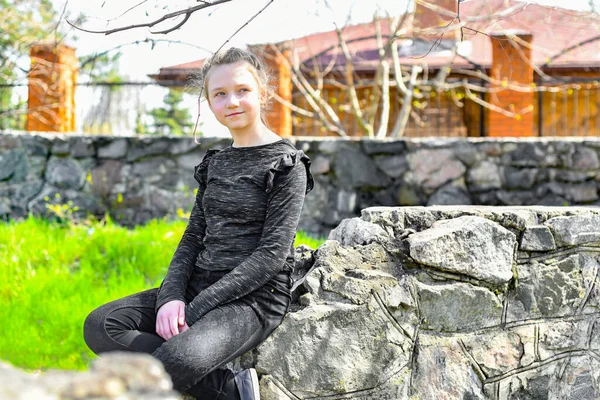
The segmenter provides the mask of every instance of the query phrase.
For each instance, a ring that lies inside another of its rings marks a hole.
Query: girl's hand
[[[185,320],[185,304],[183,301],[173,300],[162,305],[157,312],[156,325],[156,331],[159,336],[166,340],[167,340],[178,334],[183,332],[189,328]]]

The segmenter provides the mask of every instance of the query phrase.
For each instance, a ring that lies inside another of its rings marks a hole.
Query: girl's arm
[[[185,317],[189,327],[209,311],[218,306],[238,299],[261,287],[282,270],[287,255],[294,240],[306,192],[312,188],[312,180],[309,176],[309,160],[302,152],[298,152],[297,157],[289,168],[277,172],[273,178],[273,185],[268,194],[266,216],[261,239],[257,248],[250,256],[234,269],[212,285],[200,293],[186,306]]]
[[[175,300],[185,301],[185,294],[187,285],[194,268],[199,253],[204,249],[203,240],[206,228],[206,224],[203,210],[202,201],[206,187],[206,177],[209,159],[218,151],[209,150],[200,164],[196,167],[194,176],[199,184],[194,205],[191,212],[188,224],[169,265],[167,273],[161,285],[158,293],[155,308],[156,312],[161,306],[170,301]]]

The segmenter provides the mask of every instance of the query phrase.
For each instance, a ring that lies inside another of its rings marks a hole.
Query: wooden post
[[[516,85],[531,88],[533,84],[533,71],[531,55],[531,45],[533,37],[531,33],[520,31],[505,31],[491,34],[492,52],[492,64],[490,75],[496,83],[491,85],[492,91],[489,95],[489,102],[494,106],[515,115],[509,116],[493,109],[488,110],[488,128],[489,136],[502,137],[508,136],[519,137],[537,136],[537,132],[534,132],[533,91],[527,92],[511,90],[509,85]]]
[[[415,37],[433,41],[438,40],[439,38],[456,40],[459,36],[460,30],[451,25],[458,23],[455,19],[458,13],[458,0],[415,0],[415,7],[413,23],[412,22],[413,36]]]
[[[284,44],[278,44],[279,51],[271,47],[273,45],[257,46],[252,49],[265,61],[269,73],[272,79],[272,83],[275,87],[275,93],[281,98],[291,104],[292,102],[292,87],[291,72],[288,61],[291,56],[291,49]],[[283,137],[287,137],[292,136],[292,112],[290,108],[276,100],[272,99],[270,103],[270,107],[265,111],[265,115],[268,127],[274,132]]]
[[[78,61],[75,54],[75,49],[65,45],[52,43],[33,45],[30,51],[31,63],[31,69],[29,74],[27,127],[27,131],[38,131],[71,132],[75,131],[75,87],[78,71]]]

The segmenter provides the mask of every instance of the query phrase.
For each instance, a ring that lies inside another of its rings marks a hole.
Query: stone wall
[[[517,139],[445,139],[437,138],[394,140],[347,140],[328,138],[290,138],[313,159],[312,169],[316,182],[314,191],[307,196],[300,227],[308,232],[326,235],[345,218],[358,216],[363,208],[374,206],[457,205],[598,205],[600,139],[595,138]],[[48,203],[69,204],[76,218],[90,214],[101,216],[108,211],[116,221],[126,225],[142,224],[153,218],[177,215],[191,210],[196,185],[192,171],[209,148],[224,148],[231,142],[227,139],[205,138],[198,146],[191,138],[171,137],[122,137],[59,135],[36,135],[0,132],[0,215],[16,218],[32,213],[49,214]]]
[[[298,302],[282,323],[264,343],[242,360],[242,364],[254,365],[261,374],[262,398],[266,400],[315,399],[526,399],[568,399],[591,400],[600,398],[600,295],[598,284],[600,245],[600,210],[581,207],[379,207],[364,209],[361,218],[347,219],[331,232],[330,239],[313,253],[300,248],[304,269],[312,269],[302,287]]]
[[[13,400],[164,400],[182,400],[182,396],[172,389],[172,383],[170,378],[159,361],[149,355],[141,354],[114,352],[94,360],[89,371],[80,372],[53,370],[35,374],[27,373],[0,361],[0,399]]]

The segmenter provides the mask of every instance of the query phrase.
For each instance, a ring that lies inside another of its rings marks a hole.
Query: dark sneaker
[[[241,371],[235,375],[234,379],[238,389],[240,396],[241,400],[260,400],[259,386],[258,377],[255,368],[249,368]]]

